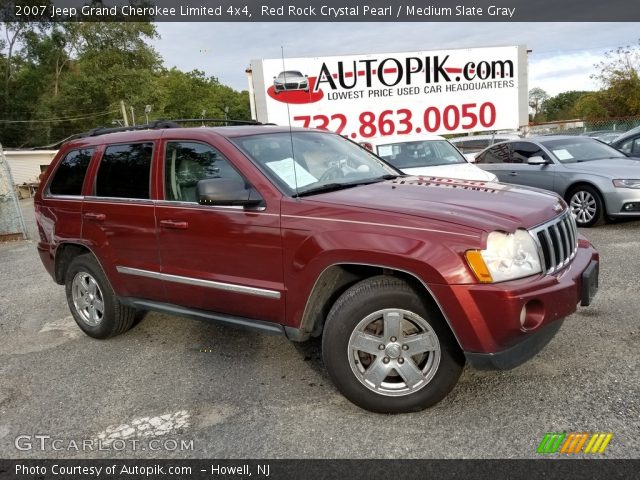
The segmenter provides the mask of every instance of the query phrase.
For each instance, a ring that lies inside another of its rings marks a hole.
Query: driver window
[[[539,156],[548,161],[548,157],[545,153],[540,147],[535,144],[528,142],[513,142],[511,148],[510,163],[518,163],[527,164],[529,158],[535,156]]]
[[[221,178],[236,179],[243,181],[242,177],[218,151],[209,145],[195,142],[167,142],[165,152],[165,200],[197,203],[196,185],[199,180],[210,178]]]

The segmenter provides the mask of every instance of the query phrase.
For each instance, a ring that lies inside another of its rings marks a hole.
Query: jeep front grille
[[[576,256],[578,245],[578,235],[577,228],[574,217],[568,209],[564,214],[543,225],[535,228],[530,231],[536,241],[540,255],[543,267],[548,274],[555,272],[565,267]]]

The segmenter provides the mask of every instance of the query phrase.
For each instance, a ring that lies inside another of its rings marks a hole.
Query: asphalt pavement
[[[63,288],[49,278],[37,255],[31,201],[22,201],[32,240],[0,244],[0,458],[537,458],[536,449],[546,432],[608,432],[614,434],[603,458],[640,458],[640,220],[619,222],[581,231],[601,252],[600,289],[592,305],[569,317],[555,339],[535,358],[512,371],[483,373],[466,367],[456,388],[437,406],[415,414],[383,415],[365,412],[344,399],[332,385],[322,365],[319,342],[298,345],[285,339],[149,312],[134,329],[106,342],[89,338],[80,331],[69,313]]]

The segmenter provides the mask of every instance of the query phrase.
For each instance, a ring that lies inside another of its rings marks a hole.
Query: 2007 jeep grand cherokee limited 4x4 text
[[[297,342],[322,335],[323,361],[336,387],[353,403],[375,412],[412,412],[435,404],[453,389],[466,361],[476,368],[511,368],[528,360],[544,347],[579,303],[588,306],[597,288],[599,254],[580,236],[565,203],[556,194],[504,184],[406,176],[356,144],[334,133],[260,125],[188,128],[171,124],[117,133],[93,132],[64,144],[48,170],[35,199],[41,261],[57,283],[65,285],[70,310],[81,329],[92,338],[107,338],[131,329],[137,310],[152,310],[282,334]]]

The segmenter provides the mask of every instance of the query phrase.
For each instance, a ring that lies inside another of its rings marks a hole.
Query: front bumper
[[[608,216],[613,217],[640,216],[640,212],[636,208],[637,204],[640,204],[640,189],[624,188],[615,188],[608,192],[604,192],[604,198]],[[632,211],[628,211],[625,206],[631,203],[634,207]]]
[[[534,333],[525,337],[522,341],[500,352],[494,353],[481,353],[465,352],[466,361],[473,367],[482,370],[507,370],[513,368],[526,362],[546,346],[559,330],[565,319],[561,319],[545,326],[539,329]]]
[[[522,364],[540,351],[558,331],[564,318],[575,312],[578,304],[589,305],[598,287],[599,256],[587,240],[580,238],[578,251],[572,262],[562,270],[552,275],[540,275],[519,280],[494,284],[452,285],[429,285],[442,309],[467,359],[472,366],[484,369],[507,369]],[[520,319],[524,306],[526,314],[524,325]]]

